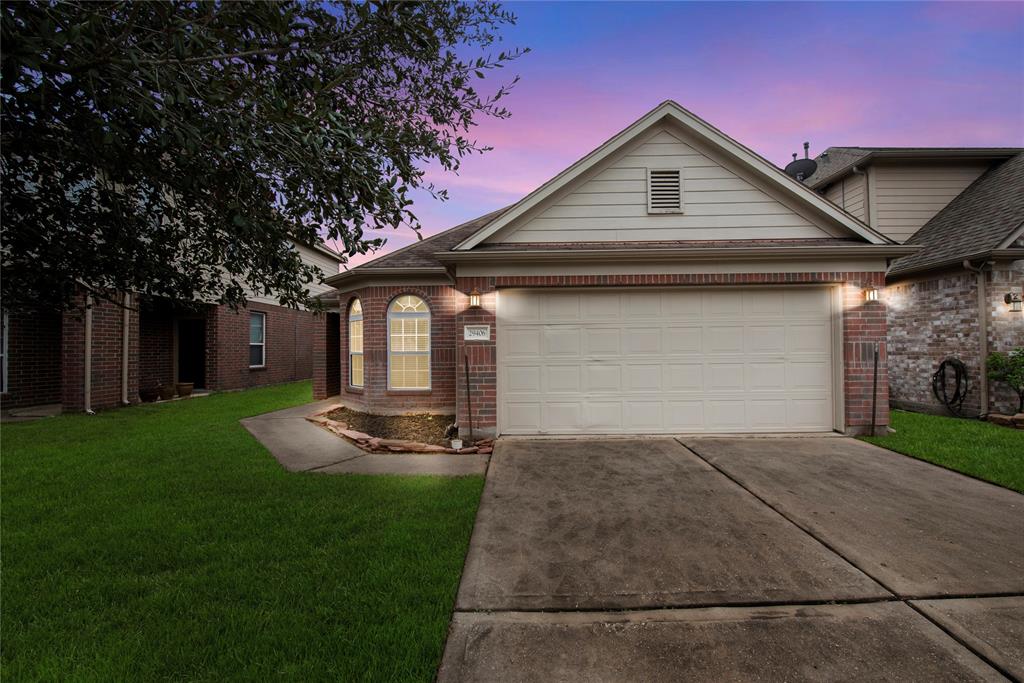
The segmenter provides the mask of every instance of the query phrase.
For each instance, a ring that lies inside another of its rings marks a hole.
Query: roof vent
[[[682,170],[678,169],[648,169],[648,213],[683,213],[682,185]]]
[[[799,160],[796,153],[793,154],[793,161],[788,164],[785,168],[785,173],[801,182],[813,175],[817,168],[817,163],[813,160],[809,158],[809,142],[804,142],[804,149],[805,157]]]

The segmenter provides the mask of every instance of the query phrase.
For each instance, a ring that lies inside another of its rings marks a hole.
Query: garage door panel
[[[620,431],[622,427],[622,401],[615,400],[606,402],[594,401],[589,401],[584,404],[584,415],[583,426],[585,430],[602,429],[608,429],[612,431]]]
[[[582,389],[581,380],[581,368],[577,365],[550,365],[546,367],[546,376],[547,380],[545,388],[547,393],[551,394],[556,393],[571,393],[575,394],[580,393]]]
[[[541,356],[541,346],[542,330],[535,328],[516,328],[505,331],[504,358],[533,358]]]
[[[580,329],[575,327],[545,326],[543,333],[543,350],[545,355],[553,357],[560,356],[581,356]]]
[[[641,328],[627,328],[623,333],[625,341],[624,347],[625,353],[629,355],[647,354],[650,355],[660,355],[662,352],[662,327],[643,327]]]
[[[768,288],[713,291],[693,289],[626,291],[575,290],[567,292],[521,290],[499,294],[498,317],[499,427],[502,433],[523,434],[742,432],[759,431],[829,431],[832,427],[832,343],[831,296],[826,288],[799,290]]]
[[[583,331],[583,351],[585,356],[611,356],[617,358],[622,354],[622,338],[621,330],[616,327],[586,327]]]
[[[545,402],[543,406],[542,424],[545,430],[552,433],[563,432],[581,432],[581,402],[571,401],[573,402]]]
[[[777,362],[752,362],[746,365],[746,386],[749,391],[756,392],[774,391],[781,392],[786,390],[786,364],[781,359]]]
[[[702,345],[703,329],[699,326],[670,326],[665,328],[664,339],[664,349],[668,354],[677,355],[693,355],[702,353]]]
[[[705,354],[743,353],[743,325],[711,325],[704,328],[704,342],[703,346]]]
[[[699,363],[670,363],[665,365],[665,389],[670,392],[699,392],[703,390],[703,365]]]
[[[775,354],[785,353],[786,347],[786,329],[784,325],[748,325],[744,331],[744,335],[746,342],[746,352],[753,354],[762,354],[766,353]]]
[[[787,350],[790,354],[803,353],[821,353],[823,349],[828,348],[831,332],[830,325],[826,323],[795,323],[787,326]]]
[[[589,364],[584,368],[585,378],[585,386],[588,391],[594,393],[621,393],[623,389],[622,380],[622,368],[617,364]]]

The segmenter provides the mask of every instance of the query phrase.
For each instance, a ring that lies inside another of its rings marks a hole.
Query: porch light
[[[1022,298],[1020,294],[1013,292],[1009,292],[1004,295],[1004,303],[1009,304],[1011,312],[1022,312]]]
[[[869,285],[863,288],[865,301],[870,302],[874,302],[878,300],[878,289],[872,286],[873,285]]]
[[[480,308],[481,304],[481,296],[477,288],[474,287],[469,294],[469,308]]]

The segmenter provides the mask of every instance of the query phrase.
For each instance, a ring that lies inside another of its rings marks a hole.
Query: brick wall
[[[175,381],[174,370],[174,313],[164,308],[150,309],[143,308],[139,315],[139,386],[143,389],[154,388],[162,384],[168,384]]]
[[[983,360],[979,353],[979,331],[976,274],[962,269],[953,269],[925,277],[890,283],[886,288],[884,297],[887,303],[890,350],[888,361],[893,406],[904,409],[945,414],[946,410],[932,393],[932,376],[943,359],[955,357],[964,362],[968,370],[968,390],[963,412],[973,415],[980,411],[980,376]],[[1024,346],[1024,315],[1011,313],[1001,297],[1013,286],[1019,290],[1024,281],[1024,262],[1013,264],[999,264],[986,274],[986,288],[988,303],[988,351],[1004,351]],[[990,383],[990,409],[997,412],[1012,412],[1016,407],[1015,394],[999,383]]]
[[[446,408],[457,401],[459,425],[468,433],[469,415],[465,386],[464,358],[468,356],[474,432],[478,436],[495,432],[497,416],[495,298],[493,292],[503,287],[658,286],[695,286],[804,283],[845,284],[843,289],[844,313],[843,351],[845,372],[844,397],[848,432],[866,432],[871,422],[871,387],[874,344],[878,343],[880,355],[876,425],[888,425],[888,379],[886,367],[886,310],[882,302],[863,302],[862,286],[882,287],[883,273],[811,272],[806,273],[561,276],[515,276],[459,278],[455,287],[370,287],[350,292],[341,298],[344,312],[352,298],[360,297],[363,308],[366,387],[361,391],[348,387],[347,320],[343,314],[340,333],[342,397],[351,405],[380,414]],[[414,292],[426,300],[432,311],[432,391],[415,394],[388,392],[386,386],[386,306],[396,295]],[[465,342],[457,331],[470,324],[490,324],[492,337],[487,341]],[[467,293],[476,287],[483,295],[481,309],[469,309]]]
[[[123,339],[123,307],[109,301],[96,299],[92,305],[91,408],[96,411],[121,406]],[[63,314],[61,360],[63,380],[61,402],[66,413],[84,410],[85,326],[86,315],[82,309]],[[129,310],[128,402],[138,402],[139,315],[137,310]]]
[[[352,291],[341,297],[339,360],[341,395],[345,402],[361,409],[380,414],[390,414],[419,411],[445,414],[454,410],[457,355],[456,350],[456,316],[460,309],[465,307],[466,296],[449,286],[433,285],[413,287],[396,286],[370,287]],[[387,309],[393,298],[403,294],[412,294],[421,297],[430,309],[431,317],[431,389],[424,391],[389,391],[387,381]],[[364,385],[362,389],[351,387],[349,383],[348,340],[348,308],[354,298],[359,298],[363,309],[364,363]]]
[[[313,313],[254,302],[250,302],[248,308],[235,311],[226,306],[210,306],[207,315],[207,386],[213,390],[235,389],[307,379],[312,376],[313,360]],[[249,355],[250,313],[256,311],[266,313],[266,347],[265,368],[249,368]]]
[[[7,348],[8,360],[7,387],[0,400],[4,409],[59,403],[61,399],[61,339],[63,323],[60,312],[43,310],[12,312],[8,314]]]
[[[312,333],[313,393],[315,398],[320,399],[338,395],[341,387],[340,315],[332,311],[314,316],[312,323]]]

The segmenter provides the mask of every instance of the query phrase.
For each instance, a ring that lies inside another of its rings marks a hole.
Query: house
[[[920,251],[897,260],[888,271],[884,299],[888,313],[888,364],[891,405],[917,411],[947,412],[933,391],[933,374],[944,359],[958,358],[967,368],[966,394],[960,412],[965,415],[984,415],[991,411],[1014,413],[1017,399],[1008,386],[990,385],[983,370],[985,357],[992,351],[1006,351],[1024,346],[1024,314],[1013,310],[1012,299],[1020,297],[1024,278],[1024,149],[946,148],[942,149],[833,147],[818,157],[818,169],[805,183],[895,242],[920,245]]]
[[[142,295],[115,294],[110,301],[95,296],[87,311],[13,311],[3,314],[0,401],[4,410],[59,404],[64,412],[98,410],[139,402],[139,391],[180,382],[191,382],[198,389],[226,390],[305,379],[312,375],[312,333],[315,316],[309,311],[281,307],[273,297],[251,295],[246,308],[235,312],[223,305],[171,301]],[[322,245],[294,244],[304,262],[318,267],[326,274],[337,273],[343,257]],[[309,287],[314,295],[332,290],[320,282]]]
[[[916,252],[839,207],[679,105],[668,100],[517,203],[330,278],[337,310],[320,321],[314,339],[314,394],[320,398],[336,394],[351,407],[382,414],[412,411],[456,413],[462,434],[557,434],[793,432],[863,433],[888,423],[885,307],[876,297],[891,261]]]

